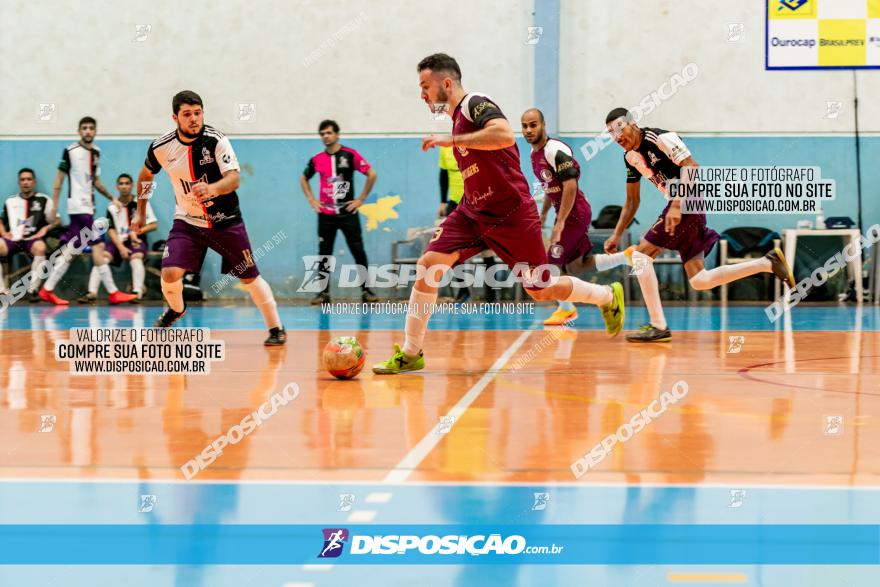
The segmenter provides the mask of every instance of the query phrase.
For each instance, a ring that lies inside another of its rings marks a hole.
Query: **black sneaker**
[[[29,292],[27,298],[29,303],[33,304],[34,303],[39,303],[41,300],[36,290]]]
[[[284,327],[276,327],[269,329],[269,336],[264,342],[264,346],[280,346],[285,344],[287,339],[286,335],[286,331]]]
[[[185,315],[188,308],[185,306],[183,311],[178,313],[169,307],[163,313],[154,323],[153,328],[166,328],[171,327],[174,323]]]
[[[76,300],[78,304],[86,304],[91,305],[97,303],[97,295],[95,294],[87,293]]]
[[[328,292],[320,292],[311,300],[310,304],[314,306],[331,303],[331,299]]]
[[[658,329],[649,324],[647,324],[640,327],[639,331],[637,332],[626,335],[626,340],[632,342],[670,342],[672,337],[671,332],[668,328],[662,329]]]
[[[376,303],[380,301],[378,297],[368,288],[364,288],[362,292],[361,298],[363,303]]]
[[[785,258],[782,251],[777,247],[764,256],[771,262],[772,273],[791,289],[795,289],[795,280],[790,267]]]

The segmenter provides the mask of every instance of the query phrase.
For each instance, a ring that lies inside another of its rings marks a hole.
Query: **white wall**
[[[564,133],[594,132],[602,129],[607,111],[616,106],[631,107],[689,62],[698,64],[699,76],[645,119],[645,123],[691,133],[723,133],[853,132],[853,71],[764,71],[764,1],[686,0],[561,0],[560,129]],[[868,70],[858,72],[860,131],[880,131],[880,72]],[[845,107],[837,119],[824,118],[828,100],[841,100]],[[742,23],[745,28],[740,42],[727,42],[729,23]]]
[[[417,133],[438,128],[419,98],[415,66],[421,57],[442,50],[459,59],[466,88],[492,94],[510,114],[528,108],[532,93],[532,49],[525,42],[534,0],[519,0],[419,2],[410,0],[194,1],[157,0],[149,2],[98,0],[74,3],[64,0],[4,0],[0,30],[0,135],[70,135],[80,117],[89,113],[98,119],[100,134],[158,134],[170,128],[170,99],[180,89],[193,89],[205,99],[207,121],[231,134],[314,134],[321,118],[337,118],[346,133]],[[256,103],[255,121],[238,122],[238,103]],[[38,103],[55,103],[55,118],[49,122],[37,121]],[[134,42],[136,24],[151,24],[151,31],[143,42]]]

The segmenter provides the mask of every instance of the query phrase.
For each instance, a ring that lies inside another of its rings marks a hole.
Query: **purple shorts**
[[[167,239],[161,267],[177,267],[193,273],[200,273],[208,248],[216,252],[222,257],[221,272],[239,278],[255,278],[260,275],[254,261],[248,235],[243,222],[220,228],[203,228],[191,225],[181,219],[175,219]]]
[[[555,245],[550,246],[548,253],[549,263],[562,267],[580,259],[592,251],[593,245],[589,239],[588,232],[591,220],[591,210],[587,207],[587,218],[575,217],[574,209],[565,222],[560,241]]]
[[[681,222],[677,225],[673,237],[665,231],[665,220],[670,204],[667,205],[657,221],[644,235],[644,239],[658,247],[679,252],[683,264],[701,254],[708,254],[720,237],[718,233],[708,227],[705,214],[682,214]]]
[[[97,232],[94,227],[94,216],[91,214],[71,214],[69,224],[60,238],[61,245],[73,241],[74,246],[81,248],[85,248],[85,246],[93,246],[96,244],[103,244],[103,235],[99,235],[85,243],[80,242],[81,231],[87,227],[94,232]]]
[[[124,260],[116,246],[111,239],[108,238],[106,242],[106,251],[111,254],[112,257],[111,264],[115,266],[120,266],[123,260]],[[147,245],[145,240],[141,238],[140,245],[136,246],[131,245],[130,240],[124,241],[124,243],[129,250],[130,254],[141,253],[146,257],[147,251]]]
[[[7,251],[7,256],[11,257],[17,253],[26,253],[32,256],[31,249],[34,243],[42,239],[19,240],[15,241],[3,237],[3,241],[5,242]]]
[[[425,250],[446,253],[460,252],[460,256],[456,264],[462,263],[474,255],[488,248],[492,249],[510,268],[519,263],[525,263],[532,267],[547,264],[547,257],[541,231],[541,223],[535,206],[531,202],[522,205],[503,218],[483,217],[476,213],[466,214],[461,204],[450,214],[437,229]]]

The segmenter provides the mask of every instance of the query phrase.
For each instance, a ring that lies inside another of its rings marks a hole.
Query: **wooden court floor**
[[[0,357],[0,478],[60,478],[183,479],[179,467],[291,381],[299,386],[301,394],[236,446],[231,446],[197,478],[219,480],[389,480],[527,482],[575,481],[570,464],[678,381],[686,381],[689,394],[580,479],[582,483],[754,483],[880,486],[880,333],[873,331],[680,331],[669,345],[636,346],[594,330],[430,330],[425,341],[427,369],[415,375],[375,376],[367,369],[354,381],[336,381],[320,369],[320,351],[333,335],[354,334],[368,352],[367,365],[384,358],[401,333],[391,330],[298,330],[285,349],[263,349],[261,331],[217,331],[214,336],[226,341],[227,359],[206,375],[73,375],[53,355],[53,341],[67,337],[67,331],[4,330]],[[52,432],[40,432],[43,415],[55,415]],[[729,347],[731,334],[744,337],[738,351]],[[842,425],[829,434],[827,419],[838,417]]]

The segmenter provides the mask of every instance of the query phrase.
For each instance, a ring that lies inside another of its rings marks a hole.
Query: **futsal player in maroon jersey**
[[[460,66],[453,57],[440,53],[425,57],[417,66],[422,99],[434,113],[442,109],[451,113],[453,125],[452,134],[427,136],[421,141],[424,152],[433,147],[451,146],[465,184],[465,194],[456,210],[441,224],[419,260],[419,274],[411,292],[403,346],[395,345],[394,353],[388,360],[373,367],[375,374],[394,374],[424,369],[422,344],[443,271],[490,247],[510,268],[522,263],[528,267],[523,280],[526,291],[535,300],[562,300],[599,305],[609,334],[615,335],[622,329],[624,318],[623,290],[619,282],[608,286],[592,284],[573,277],[548,275],[547,257],[541,233],[541,224],[537,209],[520,166],[519,154],[511,127],[498,105],[485,94],[468,92],[462,87]]]

